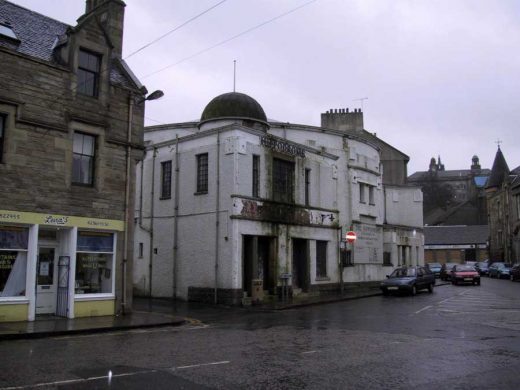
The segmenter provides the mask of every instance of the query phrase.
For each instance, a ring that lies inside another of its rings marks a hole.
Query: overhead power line
[[[200,17],[227,1],[228,0],[223,0],[209,8],[195,16],[189,19],[185,22],[169,31],[157,38],[148,43],[147,44],[126,56],[125,59],[127,59],[143,50],[176,31],[193,21]]]
[[[275,21],[313,3],[318,0],[311,0],[305,3],[286,12],[252,27],[231,37],[217,43],[211,46],[197,52],[176,62],[166,66],[146,75],[141,77],[141,79],[144,79],[168,69],[202,54],[224,44],[229,42],[246,34],[257,29]]]

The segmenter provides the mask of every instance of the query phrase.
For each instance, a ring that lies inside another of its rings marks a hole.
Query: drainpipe
[[[179,163],[179,148],[178,150],[179,138],[177,133],[176,137],[175,160],[175,183],[174,194],[175,198],[174,202],[174,226],[173,249],[173,299],[176,300],[177,290],[177,280],[178,242],[178,224],[179,202],[179,178],[180,174]]]
[[[220,130],[217,130],[217,141],[216,176],[216,225],[215,248],[215,278],[214,299],[214,303],[217,304],[218,302],[217,292],[218,286],[218,277],[219,255],[219,219],[220,197]]]
[[[132,127],[133,115],[134,96],[131,92],[129,96],[129,101],[127,137],[126,156],[126,165],[125,188],[124,218],[124,240],[123,251],[122,274],[122,297],[121,310],[123,315],[125,314],[127,302],[126,296],[127,282],[127,278],[128,244],[128,233],[129,223],[128,225],[129,213],[130,187],[130,175],[131,163],[130,165]]]
[[[344,291],[343,270],[343,266],[341,256],[341,250],[342,232],[342,228],[340,225],[338,228],[338,262],[339,266],[340,286],[340,291],[342,295]],[[346,251],[346,246],[345,249]]]
[[[152,281],[153,259],[154,232],[154,211],[155,189],[155,171],[157,148],[155,147],[153,148],[152,169],[151,196],[150,217],[150,223],[149,234],[150,238],[149,257],[149,297],[152,297]]]

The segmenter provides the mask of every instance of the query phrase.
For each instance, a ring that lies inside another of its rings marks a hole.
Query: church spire
[[[489,178],[487,182],[486,189],[496,188],[502,185],[502,184],[509,174],[510,171],[504,157],[499,144],[498,147]]]

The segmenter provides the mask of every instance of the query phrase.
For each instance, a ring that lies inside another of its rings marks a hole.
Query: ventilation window
[[[10,39],[19,42],[18,38],[14,32],[9,22],[2,22],[4,23],[0,23],[0,36],[9,38]]]

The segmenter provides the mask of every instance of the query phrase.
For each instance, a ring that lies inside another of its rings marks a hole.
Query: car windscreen
[[[427,266],[431,268],[433,268],[431,267],[435,268],[441,267],[441,264],[439,263],[428,263]]]
[[[488,267],[488,263],[486,262],[481,262],[477,263],[478,266],[482,268],[486,268]]]
[[[460,266],[456,266],[455,269],[456,272],[466,272],[475,271],[475,268],[473,266],[463,265],[458,265]]]
[[[416,269],[414,268],[400,268],[395,270],[394,270],[390,276],[391,277],[406,277],[415,276],[416,274]]]

